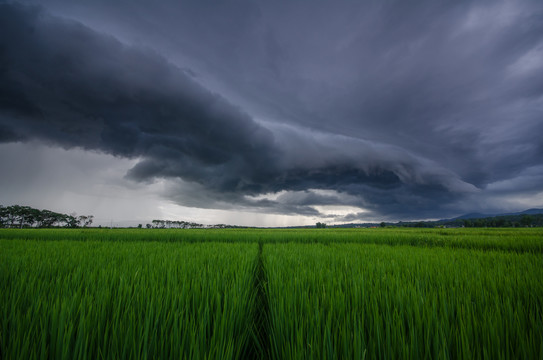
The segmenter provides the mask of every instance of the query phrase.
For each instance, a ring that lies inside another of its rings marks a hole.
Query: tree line
[[[400,222],[394,225],[405,227],[486,227],[543,227],[543,214],[523,214],[521,215],[508,215],[480,218],[479,218],[444,220],[434,221],[404,222]]]
[[[184,229],[195,228],[202,228],[205,226],[204,225],[192,222],[181,221],[161,220],[152,220],[152,225],[150,224],[146,224],[147,229],[148,228],[180,228]]]
[[[243,226],[230,225],[224,224],[209,225],[205,225],[193,222],[182,221],[166,220],[152,220],[152,224],[146,224],[145,228],[152,229],[150,228],[159,229],[173,229],[171,228],[180,229],[204,229],[202,228],[210,229],[210,228],[214,229],[237,228],[247,228]],[[143,228],[142,224],[138,224],[138,228]]]
[[[93,215],[83,215],[77,216],[74,214],[69,215],[48,210],[41,210],[26,206],[15,205],[9,206],[0,205],[0,228],[27,228],[31,227],[38,228],[65,227],[71,228],[86,227],[90,226],[92,224],[94,217]]]
[[[532,215],[526,214],[521,215],[502,216],[482,218],[472,219],[465,219],[455,222],[460,223],[465,227],[539,227],[543,226],[543,214],[536,214]]]

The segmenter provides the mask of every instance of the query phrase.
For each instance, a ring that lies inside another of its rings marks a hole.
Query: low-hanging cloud
[[[326,4],[317,3],[305,23],[300,6],[262,4],[259,12],[247,4],[246,10],[233,29],[212,16],[209,27],[219,26],[225,31],[192,33],[179,24],[187,57],[205,57],[205,67],[194,70],[173,63],[155,49],[127,44],[76,21],[54,16],[41,7],[0,2],[0,135],[0,142],[37,140],[67,149],[78,148],[139,160],[125,176],[141,183],[167,178],[172,184],[163,195],[180,204],[202,208],[251,209],[269,213],[321,216],[317,206],[346,205],[361,211],[336,217],[345,221],[369,215],[393,218],[435,217],[455,213],[479,200],[526,169],[540,165],[543,154],[541,111],[543,68],[536,63],[542,56],[542,16],[523,1],[515,13],[501,2],[493,8],[491,4],[417,7],[408,11],[397,4],[380,7],[350,4],[331,9],[333,13],[347,16],[351,28],[333,18],[319,36],[308,38],[313,25],[328,12]],[[246,109],[226,95],[211,90],[194,75],[203,69],[233,86],[232,98],[254,103]],[[185,17],[207,19],[207,11],[190,2],[171,6]],[[483,10],[497,9],[501,23],[491,22]],[[176,29],[167,20],[163,26],[172,34]],[[290,8],[290,18],[284,16],[281,7]],[[232,51],[224,51],[223,43],[232,44]]]
[[[167,176],[179,176],[202,181],[208,176],[216,178],[217,187],[228,187],[228,181],[253,177],[260,164],[269,163],[269,157],[273,155],[273,136],[268,130],[257,124],[245,113],[221,97],[200,86],[185,72],[175,67],[153,52],[125,46],[115,39],[93,31],[80,24],[50,16],[37,8],[29,8],[15,4],[2,4],[0,25],[2,57],[0,80],[3,84],[0,126],[3,141],[35,138],[68,148],[75,147],[100,151],[118,156],[145,159],[128,174],[138,180]],[[221,174],[223,168],[239,171],[236,179],[232,180],[227,171]]]

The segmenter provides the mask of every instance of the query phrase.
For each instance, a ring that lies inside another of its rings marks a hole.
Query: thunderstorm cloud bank
[[[497,211],[543,205],[543,5],[536,1],[416,2],[272,2],[242,1],[207,4],[199,2],[163,2],[155,6],[144,1],[41,2],[0,2],[0,143],[44,144],[48,146],[101,153],[133,161],[124,178],[141,185],[168,180],[161,197],[187,207],[238,210],[319,217],[331,215],[334,221],[359,221],[365,219],[415,219],[451,216],[467,211]]]

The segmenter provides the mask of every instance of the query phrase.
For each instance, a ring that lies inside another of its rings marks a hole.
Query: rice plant
[[[501,228],[429,229],[403,228],[367,229],[103,229],[92,228],[88,229],[0,229],[0,239],[103,241],[110,242],[156,241],[165,242],[223,242],[232,243],[249,242],[278,243],[294,242],[303,243],[344,243],[377,244],[396,246],[407,245],[419,247],[436,247],[510,251],[521,252],[543,253],[543,228]]]
[[[410,358],[541,358],[543,354],[543,237],[540,229],[521,229],[194,229],[0,229],[0,358],[58,358],[62,359],[129,358],[196,358],[200,359],[291,358]]]
[[[136,358],[163,358],[240,359],[247,351],[252,338],[251,317],[253,295],[252,286],[257,244],[173,243],[41,241],[0,240],[0,358],[7,359],[54,358],[59,359]]]
[[[267,288],[270,306],[269,329],[272,358],[283,359],[325,358],[330,359],[362,358],[411,359],[456,358],[540,358],[543,354],[543,259],[540,255],[436,248],[391,247],[351,244],[299,244],[289,243],[264,246],[264,263],[267,270]]]

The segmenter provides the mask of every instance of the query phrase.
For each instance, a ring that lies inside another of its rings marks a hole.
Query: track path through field
[[[269,331],[269,300],[266,292],[267,280],[266,271],[264,267],[263,256],[263,250],[264,244],[260,241],[256,262],[253,285],[253,289],[255,298],[253,313],[253,335],[252,342],[249,346],[249,354],[248,358],[253,359],[268,359],[269,357],[270,336]]]

